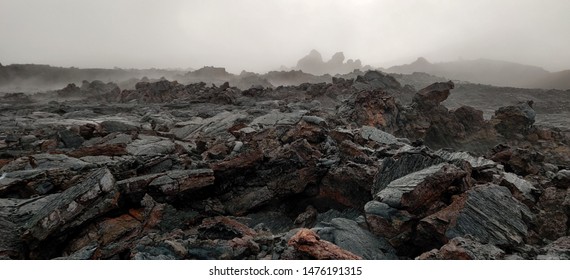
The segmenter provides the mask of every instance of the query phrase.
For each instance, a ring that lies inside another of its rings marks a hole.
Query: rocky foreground
[[[244,91],[230,85],[212,86],[202,83],[185,85],[169,81],[139,82],[133,90],[122,90],[115,85],[93,82],[39,95],[7,94],[0,101],[0,259],[481,259],[569,259],[570,169],[570,137],[557,128],[536,127],[533,101],[504,105],[487,121],[480,110],[465,106],[450,110],[441,105],[453,92],[453,82],[436,83],[418,91],[408,86],[402,87],[394,78],[372,71],[353,79],[334,78],[332,83],[308,84],[272,88],[254,87]]]

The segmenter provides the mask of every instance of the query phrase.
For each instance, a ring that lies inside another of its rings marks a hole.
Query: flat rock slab
[[[61,154],[37,154],[32,156],[19,158],[11,162],[0,169],[0,172],[10,172],[19,170],[38,169],[68,169],[74,171],[79,171],[91,169],[96,167],[96,165],[88,163],[78,159]]]
[[[524,179],[513,173],[506,172],[502,174],[503,175],[499,178],[500,182],[500,185],[507,187],[512,192],[514,196],[522,202],[528,205],[533,205],[536,201],[534,195],[539,193],[538,189],[531,184],[531,183]]]
[[[298,123],[301,119],[307,112],[306,110],[302,110],[289,113],[283,113],[275,110],[267,114],[256,118],[250,123],[250,126],[264,126],[287,125],[294,125]]]
[[[159,173],[135,177],[123,180],[117,182],[118,187],[123,193],[128,195],[135,194],[143,194],[151,190],[155,191],[157,190],[166,195],[178,195],[178,194],[194,190],[198,190],[208,186],[213,185],[215,179],[213,170],[209,169],[195,169],[191,170],[175,170]]]
[[[65,169],[52,168],[54,169],[34,169],[13,171],[8,174],[6,173],[6,177],[0,180],[0,196],[26,198],[37,195],[43,195],[63,189],[68,185],[68,181],[79,173]]]
[[[445,160],[440,157],[426,153],[410,151],[398,154],[393,157],[387,158],[382,162],[382,166],[375,178],[372,193],[374,195],[388,186],[388,184],[397,179],[405,176],[411,173],[445,162]]]
[[[374,141],[380,144],[389,145],[398,143],[398,139],[394,136],[391,134],[370,126],[363,126],[360,130],[360,134],[363,139],[370,140]]]
[[[439,150],[433,153],[438,156],[449,162],[456,162],[464,160],[468,162],[472,168],[476,170],[484,169],[494,167],[499,164],[483,157],[476,157],[467,152],[450,152],[443,150]]]
[[[145,137],[147,138],[136,140],[134,141],[127,146],[126,151],[130,154],[136,156],[150,156],[165,155],[174,152],[175,148],[175,143],[169,139],[167,139],[156,137]]]
[[[223,133],[227,133],[227,130],[235,124],[238,120],[247,118],[247,115],[241,112],[234,112],[224,111],[212,117],[203,119],[205,118],[196,117],[188,121],[176,123],[174,128],[170,131],[179,139],[192,139],[200,137],[207,137],[219,135]]]
[[[394,208],[403,209],[414,211],[421,208],[429,208],[429,204],[439,200],[441,196],[453,182],[466,176],[467,172],[453,165],[441,163],[407,175],[389,183],[387,187],[382,190],[375,195],[376,200],[383,202]]]

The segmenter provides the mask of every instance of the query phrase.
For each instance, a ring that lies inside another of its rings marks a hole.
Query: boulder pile
[[[491,119],[485,119],[482,112],[470,106],[449,110],[441,104],[453,93],[453,82],[438,82],[416,92],[387,75],[372,71],[353,79],[335,78],[332,83],[303,84],[296,86],[256,87],[244,91],[227,83],[220,86],[198,83],[185,85],[174,81],[139,82],[133,90],[120,90],[111,85],[94,82],[78,87],[69,85],[58,94],[80,98],[76,100],[17,104],[0,112],[0,259],[570,259],[569,225],[570,205],[570,139],[559,129],[535,126],[532,101],[499,108]]]

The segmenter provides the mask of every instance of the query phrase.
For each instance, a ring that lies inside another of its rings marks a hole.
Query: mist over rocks
[[[433,63],[429,62],[425,57],[420,57],[410,64],[396,65],[384,70],[390,73],[409,74],[417,72],[425,73],[450,79],[497,86],[506,86],[526,88],[558,89],[565,90],[570,89],[570,82],[567,81],[570,76],[570,71],[550,72],[540,67],[511,62],[488,59],[482,59],[468,60],[462,59],[454,61]]]
[[[127,1],[31,1],[1,0],[0,22],[0,260],[452,260],[547,260],[570,259],[570,70],[569,1],[415,1],[201,1],[145,1],[144,6]]]

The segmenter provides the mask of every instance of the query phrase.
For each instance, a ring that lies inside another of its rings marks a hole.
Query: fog
[[[230,72],[237,73],[243,69],[260,72],[276,69],[281,65],[294,66],[298,59],[317,48],[326,59],[341,50],[347,58],[360,59],[362,63],[378,67],[385,67],[410,62],[421,56],[435,62],[483,58],[510,61],[539,66],[553,72],[570,68],[570,37],[567,32],[570,28],[570,0],[532,0],[472,1],[462,0],[402,1],[281,0],[219,0],[197,1],[168,0],[164,1],[136,0],[0,0],[0,64],[35,63],[62,66],[120,68],[199,68],[206,65],[225,66]]]

